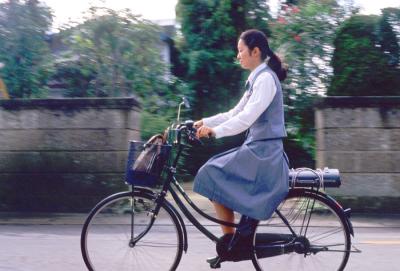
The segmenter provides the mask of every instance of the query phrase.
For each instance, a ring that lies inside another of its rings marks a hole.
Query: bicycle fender
[[[335,204],[341,211],[344,215],[346,224],[350,231],[350,233],[354,238],[354,233],[353,226],[350,220],[351,209],[349,208],[345,210],[344,209],[340,204],[339,202],[338,202],[332,197],[326,194],[319,193],[319,194]]]
[[[156,197],[156,195],[151,189],[143,187],[135,187],[137,186],[133,187],[133,191],[136,192],[138,192],[142,194],[145,194],[152,197]]]
[[[345,215],[346,213],[346,218],[348,225],[349,226],[351,235],[354,237],[354,234],[353,227],[352,223],[350,219],[351,212],[351,208],[348,208],[344,210]]]
[[[184,237],[183,240],[183,248],[185,252],[186,253],[187,253],[188,245],[188,240],[186,227],[183,220],[182,216],[180,214],[176,209],[169,201],[165,201],[166,205],[171,209],[178,219],[180,226],[183,232]]]

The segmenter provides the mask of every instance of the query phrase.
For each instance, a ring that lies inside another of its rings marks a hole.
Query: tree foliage
[[[387,95],[399,95],[400,91],[398,87],[400,79],[399,44],[400,40],[394,29],[394,24],[399,24],[399,9],[385,9],[382,16],[375,16],[357,15],[353,16],[345,22],[338,32],[335,41],[335,50],[332,62],[334,70],[334,76],[328,92],[329,95],[363,96],[374,95],[378,96]]]
[[[265,1],[236,1],[232,0],[214,1],[199,1],[179,0],[177,6],[177,15],[180,22],[183,37],[180,42],[181,62],[184,66],[182,77],[196,93],[193,98],[195,117],[198,118],[228,109],[236,99],[241,92],[243,82],[241,68],[235,61],[236,56],[237,40],[241,32],[249,28],[257,28],[269,34],[267,23],[269,18],[267,5]]]
[[[8,88],[11,97],[23,97],[28,98],[46,95],[46,84],[52,71],[50,53],[46,39],[46,33],[50,28],[52,21],[52,14],[48,7],[36,0],[29,0],[25,1],[19,0],[11,0],[0,4],[0,62],[4,62],[5,66],[0,72]]]
[[[168,74],[166,65],[160,53],[160,30],[157,26],[134,15],[129,10],[117,11],[107,8],[91,7],[88,13],[85,22],[75,27],[67,29],[62,35],[69,49],[69,55],[64,56],[65,60],[60,62],[57,67],[57,78],[64,81],[69,91],[68,95],[73,96],[125,96],[133,94],[143,98],[156,94],[161,94],[166,91]]]
[[[378,26],[379,32],[379,42],[381,46],[383,52],[387,57],[389,66],[395,67],[400,65],[400,8],[386,8],[382,10],[382,15],[379,20]]]
[[[300,145],[311,154],[313,154],[314,136],[314,116],[313,105],[315,98],[326,93],[332,74],[330,63],[333,52],[333,43],[335,36],[335,30],[339,28],[340,22],[345,18],[357,10],[350,1],[344,6],[338,4],[336,0],[326,0],[322,1],[310,0],[300,1],[282,1],[279,8],[277,18],[271,22],[272,38],[272,47],[289,67],[288,77],[284,84],[286,111],[286,121],[290,137],[298,141]]]

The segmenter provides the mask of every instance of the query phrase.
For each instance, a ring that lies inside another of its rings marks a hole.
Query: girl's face
[[[242,68],[247,69],[251,71],[255,69],[257,66],[261,64],[261,60],[260,51],[258,47],[255,47],[251,52],[250,50],[247,46],[242,39],[239,39],[237,47],[238,47],[238,51],[237,58],[241,64]]]

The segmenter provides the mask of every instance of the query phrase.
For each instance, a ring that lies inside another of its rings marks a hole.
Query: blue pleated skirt
[[[196,192],[241,214],[246,215],[259,220],[264,220],[270,217],[282,200],[286,197],[289,188],[288,182],[289,169],[281,138],[273,140],[262,140],[245,143],[239,147],[235,148],[214,156],[205,163],[199,170],[195,178],[193,189]]]

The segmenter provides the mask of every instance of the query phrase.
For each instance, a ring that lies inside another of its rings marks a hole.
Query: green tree
[[[160,51],[160,30],[157,26],[134,15],[128,10],[117,11],[101,7],[92,7],[87,14],[86,21],[79,25],[63,31],[64,41],[70,49],[69,55],[64,56],[65,60],[58,63],[56,79],[63,80],[67,87],[70,96],[124,96],[134,94],[148,101],[150,96],[164,94],[167,90],[167,80],[168,74],[166,65],[162,58]]]
[[[379,96],[386,95],[399,95],[398,86],[400,82],[399,57],[399,40],[394,31],[389,20],[391,14],[387,9],[382,16],[373,16],[357,15],[353,16],[345,22],[338,32],[335,41],[335,50],[332,62],[334,70],[334,74],[331,85],[328,92],[329,95],[341,95],[362,96],[375,95]]]
[[[36,0],[29,0],[25,1],[17,0],[11,0],[0,4],[0,62],[4,63],[5,67],[0,71],[10,93],[10,97],[22,97],[26,98],[43,96],[46,92],[46,83],[52,71],[50,52],[46,38],[46,33],[50,28],[52,21],[52,15],[50,9],[42,3]]]
[[[193,99],[195,119],[228,109],[236,100],[241,91],[243,82],[241,68],[235,61],[236,56],[237,40],[241,32],[249,28],[257,28],[269,34],[267,23],[269,18],[267,5],[265,1],[236,1],[232,0],[212,1],[201,1],[179,0],[177,6],[177,17],[181,24],[182,40],[178,42],[182,62],[186,67],[183,78],[195,92]]]
[[[388,57],[388,65],[395,67],[400,65],[400,19],[400,8],[386,8],[382,10],[382,16],[380,17],[379,24],[380,42],[383,53]]]
[[[284,81],[285,103],[287,105],[286,118],[290,138],[294,138],[309,154],[314,155],[314,116],[313,105],[315,98],[326,93],[332,74],[332,69],[330,65],[334,47],[335,30],[339,28],[340,22],[352,13],[358,11],[349,0],[345,6],[338,4],[336,0],[326,0],[322,1],[310,0],[300,1],[282,1],[279,8],[277,18],[271,22],[272,38],[272,46],[275,50],[288,65],[289,69],[288,78]]]

